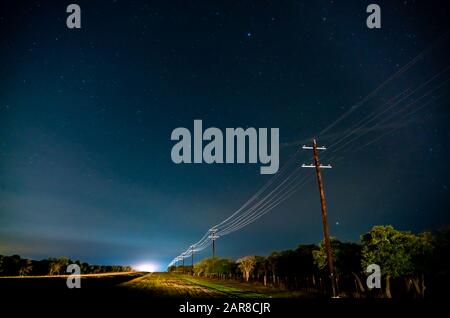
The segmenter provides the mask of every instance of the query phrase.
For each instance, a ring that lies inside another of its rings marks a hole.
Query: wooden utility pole
[[[213,273],[215,270],[216,265],[215,262],[215,240],[220,236],[216,235],[216,229],[212,229],[209,231],[213,233],[208,237],[212,239],[212,254],[213,260],[212,258],[213,264]]]
[[[192,273],[194,273],[194,246],[191,246],[191,259]]]
[[[307,165],[303,164],[302,167],[307,168],[315,168],[320,196],[322,217],[324,240],[324,242],[327,255],[327,260],[328,266],[332,289],[332,293],[333,297],[337,297],[337,293],[336,282],[334,273],[334,269],[333,258],[330,240],[329,229],[327,218],[327,209],[323,181],[321,173],[321,168],[332,168],[331,165],[321,165],[319,159],[318,150],[325,150],[325,147],[318,147],[317,144],[316,139],[313,139],[313,147],[304,146],[301,148],[306,149],[313,149],[314,165]]]
[[[217,235],[216,234],[217,229],[213,229],[209,231],[212,233],[212,234],[208,236],[211,240],[212,238],[212,254],[214,260],[215,257],[215,240],[220,237]]]

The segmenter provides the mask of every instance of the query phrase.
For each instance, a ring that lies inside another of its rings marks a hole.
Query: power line
[[[244,204],[226,219],[211,228],[216,230],[218,235],[222,236],[238,230],[252,223],[289,198],[297,189],[305,184],[308,180],[308,175],[298,181],[299,175],[294,175],[298,172],[298,168],[289,174],[286,173],[298,155],[299,151],[297,150],[280,170],[278,174],[273,177],[266,183]],[[320,136],[329,131],[353,112],[375,96],[394,79],[400,76],[407,71],[439,44],[440,41],[447,38],[448,32],[427,49],[423,51],[389,78],[382,83],[364,98],[355,104],[345,113],[339,117],[333,122],[322,130],[319,135]],[[334,147],[359,132],[363,131],[364,126],[376,119],[388,110],[384,109],[380,112],[375,112],[367,116],[344,132],[345,136],[329,147],[330,148]],[[209,235],[209,230],[198,242],[192,245],[186,252],[193,257],[194,251],[200,251],[212,244],[214,245],[215,237],[214,241]],[[388,109],[400,104],[402,101],[430,83],[430,80],[415,88],[413,91],[406,90],[402,92],[394,98],[395,102],[388,107]],[[355,139],[355,137],[332,151],[331,154],[344,148]],[[179,260],[184,259],[185,255],[181,254],[172,261],[170,265]],[[373,130],[381,124],[379,122],[366,131],[366,133]],[[447,71],[448,66],[445,70],[440,72],[431,78],[433,79],[441,73]],[[276,185],[274,189],[269,189],[279,180],[280,184]],[[391,118],[398,114],[398,112],[390,116]],[[363,135],[357,135],[356,138],[360,138]],[[386,122],[385,118],[381,123]],[[327,168],[327,166],[322,166],[322,168]],[[334,134],[335,139],[338,135]],[[336,157],[334,155],[330,160]],[[426,107],[422,105],[421,108]]]
[[[398,105],[408,97],[412,96],[426,86],[443,74],[444,74],[449,70],[450,66],[447,66],[446,68],[440,71],[418,86],[412,91],[408,94],[397,101],[374,116],[372,114],[368,116],[364,119],[358,122],[357,125],[362,122],[364,122],[338,141],[330,145],[329,149],[335,148],[337,144],[343,143],[345,139],[349,138],[353,134],[359,130],[364,126],[376,119],[394,107]],[[342,145],[333,150],[333,152],[338,151],[351,142],[355,139],[351,139],[347,141]],[[429,95],[433,90],[427,92],[424,96]],[[367,120],[368,117],[371,120]],[[359,136],[355,137],[359,139]],[[441,84],[439,88],[443,85]],[[443,82],[446,83],[447,81]]]
[[[447,38],[450,33],[446,32],[433,42],[431,46],[425,49],[421,52],[409,62],[383,82],[367,95],[360,101],[351,106],[350,109],[335,120],[326,127],[318,134],[319,136],[327,132],[335,126],[340,122],[346,118],[353,112],[373,97],[377,95],[379,91],[380,91],[392,81],[396,78],[400,76],[408,70],[429,53],[437,46],[443,41],[447,39]]]

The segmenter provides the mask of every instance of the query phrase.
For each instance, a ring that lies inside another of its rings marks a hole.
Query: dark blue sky
[[[194,119],[202,119],[205,127],[279,127],[281,144],[314,136],[420,53],[432,47],[423,58],[329,132],[340,133],[405,90],[413,89],[448,66],[449,40],[445,37],[450,10],[446,1],[376,1],[382,7],[382,29],[370,31],[365,25],[367,1],[78,1],[82,11],[82,30],[70,30],[65,26],[66,6],[73,1],[3,1],[0,7],[0,254],[15,254],[35,258],[64,255],[94,263],[115,263],[132,264],[150,260],[163,266],[200,237],[210,227],[234,212],[271,177],[259,174],[259,165],[175,165],[170,158],[172,130],[177,127],[192,127]],[[400,229],[417,231],[434,230],[449,222],[449,99],[443,99],[416,112],[407,126],[397,117],[376,131],[360,137],[340,152],[332,170],[324,172],[332,234],[344,240],[358,240],[361,234],[377,224],[392,224]],[[319,200],[315,182],[309,182],[284,203],[253,224],[218,240],[218,255],[234,257],[250,254],[267,254],[273,250],[293,248],[302,243],[316,243],[322,238]],[[439,90],[417,101],[419,106],[436,94],[449,92],[448,73],[443,74],[407,100],[411,102],[441,84]],[[395,127],[401,128],[359,151],[351,151]],[[280,148],[280,160],[282,165],[297,148],[291,145]],[[308,162],[309,154],[303,154],[298,163]],[[325,137],[320,143],[333,142]],[[395,109],[385,114],[396,115]],[[200,255],[209,256],[209,249]]]

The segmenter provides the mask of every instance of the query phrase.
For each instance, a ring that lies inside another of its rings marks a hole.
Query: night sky
[[[430,82],[379,118],[393,117],[370,132],[358,131],[359,137],[329,157],[334,169],[324,171],[331,234],[343,240],[358,241],[361,234],[378,224],[393,224],[397,229],[417,231],[435,230],[450,222],[449,177],[450,116],[449,97],[450,88],[448,19],[450,11],[447,1],[84,1],[11,1],[0,3],[0,254],[15,254],[36,259],[61,256],[102,264],[134,264],[153,261],[163,270],[171,259],[199,239],[210,227],[228,217],[273,176],[259,174],[259,164],[174,164],[171,159],[171,131],[178,127],[193,128],[193,119],[202,119],[204,127],[276,127],[280,129],[280,165],[284,164],[306,139],[319,135],[319,144],[329,145],[345,135],[346,130],[372,112],[386,109],[395,97],[410,92],[431,78]],[[316,180],[312,179],[290,198],[254,223],[217,241],[217,255],[232,258],[252,254],[266,255],[275,250],[294,248],[301,243],[318,243],[323,236]],[[367,102],[357,107],[321,137],[320,132],[421,53],[421,57],[406,71],[394,78]],[[382,29],[366,28],[366,5],[377,2],[382,8]],[[66,6],[74,2],[80,4],[82,29],[66,28]],[[430,102],[406,119],[400,117],[399,109],[412,102],[411,110]],[[310,154],[306,151],[299,154],[298,165],[310,162]],[[212,251],[207,249],[197,257],[208,257]],[[384,133],[383,138],[364,146]],[[313,173],[304,169],[298,173]]]

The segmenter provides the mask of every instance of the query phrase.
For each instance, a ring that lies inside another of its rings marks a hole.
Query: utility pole
[[[215,270],[215,240],[220,236],[216,235],[216,233],[217,230],[215,229],[210,229],[210,231],[212,234],[208,237],[212,239],[212,252],[213,260],[212,258],[213,264],[213,273]]]
[[[329,165],[321,165],[319,159],[318,150],[326,150],[325,146],[319,147],[317,145],[316,139],[312,139],[313,146],[302,146],[303,149],[313,150],[314,165],[309,165],[303,164],[302,167],[305,168],[315,168],[320,196],[322,217],[324,239],[325,247],[327,255],[327,260],[329,272],[332,288],[332,292],[333,298],[337,298],[337,291],[335,278],[332,252],[330,240],[329,229],[327,218],[327,211],[323,181],[321,173],[321,169],[325,168],[329,169],[333,167]]]
[[[192,273],[194,273],[194,247],[192,244],[191,249],[191,261],[192,269]]]
[[[216,231],[218,230],[214,229],[210,229],[212,230],[208,230],[212,233],[210,236],[208,236],[211,240],[212,238],[212,254],[214,260],[215,257],[215,240],[220,237],[217,234],[216,236]]]
[[[182,273],[184,273],[184,254],[182,257]]]

